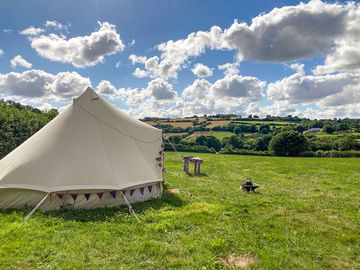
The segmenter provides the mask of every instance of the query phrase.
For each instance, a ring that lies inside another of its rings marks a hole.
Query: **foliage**
[[[272,138],[269,144],[269,148],[275,155],[282,156],[297,156],[302,152],[308,149],[309,144],[308,143],[307,139],[301,134],[294,131],[285,131],[287,132],[282,132],[277,134],[273,137]]]
[[[18,146],[35,133],[40,129],[59,113],[54,109],[47,111],[47,112],[36,109],[29,106],[25,106],[11,101],[6,101],[0,100],[0,159],[6,155]]]

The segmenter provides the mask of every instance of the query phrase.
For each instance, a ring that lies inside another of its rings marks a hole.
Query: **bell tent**
[[[88,87],[83,94],[77,98],[56,117],[44,127],[0,161],[0,208],[10,208],[33,207],[41,203],[40,210],[54,210],[66,206],[81,208],[110,207],[123,204],[127,201],[132,202],[142,201],[161,196],[162,190],[163,150],[162,131],[146,124],[129,116],[106,101]]]

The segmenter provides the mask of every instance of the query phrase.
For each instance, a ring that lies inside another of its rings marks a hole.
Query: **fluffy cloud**
[[[0,57],[3,56],[4,52],[3,49],[0,49]]]
[[[38,35],[46,31],[44,30],[46,29],[41,28],[37,28],[33,26],[31,26],[19,32],[21,35],[34,36]]]
[[[240,50],[238,55],[240,59],[248,59],[264,61],[285,61],[298,59],[313,55],[315,52],[326,51],[334,44],[334,39],[343,34],[346,29],[347,17],[349,9],[346,5],[324,3],[320,1],[316,0],[306,4],[302,3],[296,6],[292,6],[277,8],[266,14],[261,14],[253,19],[251,25],[235,22],[224,33],[224,41],[229,48]]]
[[[32,64],[25,60],[21,55],[18,55],[16,56],[10,61],[11,67],[15,69],[17,66],[21,66],[25,68],[30,69],[32,66]]]
[[[204,79],[196,79],[192,84],[186,87],[183,91],[181,95],[184,99],[190,99],[188,100],[195,99],[203,99],[207,97],[209,95],[210,91],[211,84],[206,80]]]
[[[327,56],[323,65],[319,65],[314,71],[315,74],[321,74],[330,73],[336,71],[345,71],[360,70],[360,51],[359,47],[360,39],[360,6],[352,3],[347,5],[349,12],[348,11],[346,30],[344,33],[344,35],[335,40],[335,46]]]
[[[239,62],[234,62],[236,63],[228,63],[221,65],[218,66],[218,69],[223,71],[225,75],[231,75],[238,74],[239,72]]]
[[[198,56],[204,53],[206,48],[213,49],[218,49],[222,48],[221,41],[221,36],[222,32],[221,28],[217,26],[213,26],[209,31],[200,31],[189,34],[185,39],[180,39],[175,41],[171,40],[157,45],[156,48],[160,53],[160,57],[156,56],[149,58],[143,58],[139,61],[136,62],[131,59],[132,63],[142,63],[145,65],[145,69],[150,72],[152,77],[173,78],[177,78],[177,72],[186,66],[188,61],[192,57]]]
[[[136,63],[144,64],[147,58],[144,56],[138,56],[134,54],[131,54],[129,57],[129,59],[133,65],[138,64]]]
[[[266,83],[262,81],[255,77],[236,75],[226,75],[225,77],[217,81],[212,85],[211,89],[215,96],[222,97],[245,98],[252,100],[256,100],[261,98],[261,90],[265,87]]]
[[[176,78],[178,71],[187,66],[193,57],[196,57],[204,53],[206,49],[219,50],[237,50],[238,61],[247,60],[282,62],[302,59],[320,53],[326,56],[325,65],[318,68],[317,73],[345,69],[359,69],[360,61],[358,46],[359,41],[360,9],[358,4],[352,3],[345,4],[335,3],[326,3],[318,0],[314,0],[307,3],[301,3],[295,6],[288,6],[274,9],[268,13],[261,14],[254,18],[250,24],[236,21],[227,29],[223,30],[219,26],[214,26],[208,31],[202,31],[191,33],[185,39],[172,40],[159,44],[156,48],[160,55],[148,58],[144,57],[138,61],[134,58],[131,62],[145,64],[149,61],[145,68],[153,77]]]
[[[359,102],[360,100],[355,98],[358,94],[360,87],[360,79],[358,74],[348,73],[343,73],[324,75],[306,75],[302,73],[296,73],[279,81],[277,81],[268,85],[268,96],[273,100],[285,100],[292,104],[318,102],[324,105],[336,105],[349,104],[355,102]]]
[[[90,80],[81,76],[75,72],[61,72],[54,75],[41,70],[37,70],[33,69],[33,70],[24,71],[23,73],[12,72],[5,74],[0,74],[0,94],[4,96],[15,96],[25,98],[43,98],[48,100],[59,101],[68,100],[72,97],[78,96],[87,86],[91,85]]]
[[[83,36],[66,39],[65,37],[54,34],[45,35],[34,37],[31,41],[31,46],[37,51],[39,55],[53,61],[68,63],[80,68],[83,67],[92,66],[104,61],[104,56],[114,54],[124,49],[124,45],[120,38],[120,36],[117,32],[114,25],[107,22],[101,23],[99,21],[100,28],[88,36]]]
[[[47,28],[51,28],[56,30],[60,30],[64,29],[64,30],[68,31],[69,23],[68,25],[64,25],[54,20],[53,21],[47,20],[44,25]]]
[[[204,78],[207,77],[212,76],[213,73],[211,69],[207,66],[200,63],[196,63],[198,64],[195,64],[192,70],[193,74],[200,78]]]
[[[173,99],[176,95],[175,91],[173,90],[173,86],[162,78],[156,78],[148,83],[147,90],[156,100],[168,100]]]
[[[115,95],[117,91],[116,87],[112,85],[109,81],[105,80],[102,80],[97,86],[95,90],[101,94],[108,95]]]
[[[139,78],[144,78],[149,76],[149,72],[148,72],[145,70],[138,68],[136,68],[132,74],[136,77]]]

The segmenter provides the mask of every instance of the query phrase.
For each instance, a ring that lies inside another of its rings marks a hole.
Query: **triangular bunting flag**
[[[151,193],[152,189],[152,185],[151,185],[147,187],[149,188],[148,189],[149,193]]]
[[[132,196],[136,190],[137,189],[131,189],[130,192],[130,196]]]
[[[100,200],[102,199],[104,192],[99,192],[101,193],[97,193],[98,196]]]
[[[84,193],[84,195],[87,201],[88,199],[89,201],[89,199],[91,195],[91,193]]]
[[[156,185],[159,190],[160,188],[160,183],[159,181]]]
[[[140,191],[143,196],[144,194],[144,187],[140,188]]]
[[[57,193],[57,195],[61,200],[63,198],[64,194],[60,193]]]
[[[71,196],[74,200],[75,201],[78,195],[79,194],[71,194]]]
[[[115,199],[116,197],[116,191],[111,191],[110,193],[113,198]]]

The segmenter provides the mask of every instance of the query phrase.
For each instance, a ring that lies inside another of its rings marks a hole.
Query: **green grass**
[[[214,136],[218,139],[221,140],[226,137],[230,137],[230,136],[234,135],[234,133],[227,131],[213,131],[209,134]]]
[[[183,174],[181,162],[175,153],[166,153],[166,169],[165,178],[168,186],[181,189],[179,195],[164,194],[161,199],[133,205],[142,223],[126,213],[125,207],[108,209],[63,211],[47,213],[38,212],[23,226],[17,227],[29,211],[0,211],[0,269],[223,269],[218,258],[232,254],[255,254],[258,259],[254,269],[360,269],[360,227],[359,223],[360,165],[359,159],[258,157],[208,154],[199,154],[204,160],[203,169],[204,175],[197,177]],[[238,189],[247,176],[262,186],[257,194],[246,194]]]

